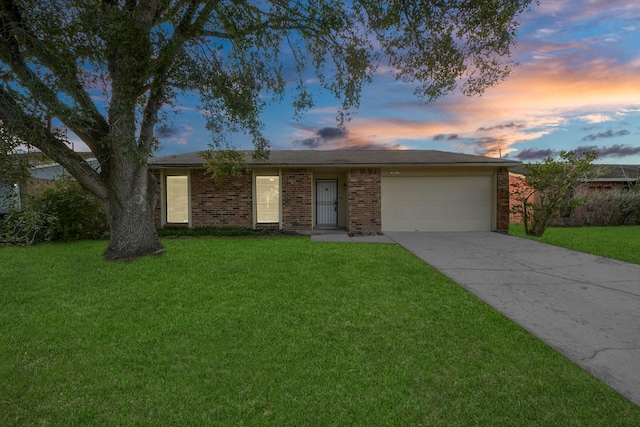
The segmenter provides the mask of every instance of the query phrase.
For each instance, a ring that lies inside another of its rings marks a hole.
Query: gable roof
[[[264,161],[254,161],[249,151],[244,159],[250,167],[310,167],[333,166],[356,167],[407,166],[490,166],[513,167],[521,164],[517,161],[481,156],[432,150],[335,150],[331,151],[309,150],[271,150],[269,159]],[[200,152],[187,153],[153,158],[149,159],[149,167],[154,168],[194,168],[203,167],[204,161],[200,156]]]
[[[600,165],[605,167],[606,172],[596,179],[602,180],[623,181],[637,181],[640,177],[640,165]]]

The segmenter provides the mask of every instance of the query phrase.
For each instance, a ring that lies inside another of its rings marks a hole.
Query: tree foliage
[[[209,175],[214,182],[220,182],[232,178],[237,178],[248,171],[245,158],[248,154],[243,151],[237,150],[224,149],[220,150],[211,150],[201,153],[201,157],[205,160],[207,174]]]
[[[9,155],[0,155],[0,185],[10,185],[23,182],[29,177],[29,168],[30,162],[29,155],[25,153]]]
[[[592,163],[598,156],[597,151],[560,151],[556,157],[547,157],[542,163],[534,163],[525,165],[526,172],[523,180],[525,185],[517,184],[511,186],[512,199],[516,200],[516,204],[510,208],[512,212],[522,216],[526,234],[536,236],[542,236],[545,230],[565,212],[578,206],[582,201],[574,196],[576,188],[581,184],[589,181],[602,173],[599,168],[593,167]]]
[[[211,0],[5,0],[0,3],[0,138],[4,154],[20,143],[30,144],[61,164],[105,207],[111,228],[111,239],[106,258],[129,258],[162,250],[152,222],[158,187],[145,165],[157,146],[156,126],[164,121],[181,94],[197,93],[212,136],[212,148],[228,148],[225,136],[230,130],[250,133],[259,157],[268,152],[268,142],[263,134],[260,114],[267,100],[282,100],[290,86],[295,90],[293,105],[297,114],[313,106],[313,98],[305,83],[312,77],[340,101],[339,121],[357,107],[363,86],[371,81],[379,64],[388,65],[398,79],[416,86],[416,96],[428,102],[452,91],[459,85],[464,94],[477,94],[506,77],[512,65],[509,58],[518,25],[517,19],[532,0],[368,1],[317,0],[312,2]],[[95,170],[68,146],[68,131],[84,142],[100,162],[100,170]]]

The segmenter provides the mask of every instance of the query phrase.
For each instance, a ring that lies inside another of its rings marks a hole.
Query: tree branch
[[[63,141],[58,138],[38,119],[25,113],[20,106],[4,88],[0,85],[0,120],[17,136],[27,143],[41,150],[44,154],[64,167],[80,184],[84,188],[92,194],[103,203],[107,200],[107,190],[101,182],[99,173],[92,168],[81,156],[66,145]]]
[[[182,49],[186,41],[191,34],[199,32],[205,24],[206,20],[213,8],[213,2],[209,2],[200,12],[192,25],[193,20],[198,8],[196,4],[191,4],[185,12],[168,42],[161,50],[158,56],[151,84],[149,89],[150,93],[144,110],[140,133],[139,148],[150,152],[154,137],[154,127],[157,122],[158,112],[165,101],[165,92],[171,68],[175,60],[177,51]]]
[[[24,27],[20,13],[13,0],[5,0],[0,6],[0,10],[5,12],[0,22],[1,29],[0,34],[0,59],[8,65],[22,83],[30,92],[32,96],[45,105],[52,115],[57,117],[70,129],[87,144],[96,155],[100,157],[106,154],[99,143],[108,133],[108,125],[77,78],[79,73],[75,63],[68,61],[63,65],[59,55],[55,55],[49,51]],[[21,46],[16,35],[21,35],[27,43],[22,46],[54,73],[61,88],[76,101],[83,114],[76,114],[73,109],[59,101],[55,92],[41,80],[39,76],[30,69],[21,51]],[[78,116],[90,116],[90,120],[78,120]]]

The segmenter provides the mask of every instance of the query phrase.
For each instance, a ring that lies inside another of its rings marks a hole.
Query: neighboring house
[[[508,169],[521,163],[508,160],[438,151],[301,151],[271,151],[269,160],[257,162],[247,157],[248,172],[237,178],[215,184],[205,173],[204,162],[197,152],[150,159],[149,166],[160,182],[161,192],[155,218],[157,226],[276,228],[285,231],[308,232],[314,229],[339,228],[354,232],[409,231],[507,231],[509,220]]]
[[[628,189],[636,185],[640,185],[640,165],[625,165],[597,164],[593,167],[603,168],[604,172],[603,174],[584,183],[584,188],[592,190],[612,190],[616,189],[621,190]],[[515,167],[509,171],[509,178],[510,188],[520,188],[526,185],[524,181],[527,172],[526,165],[522,165]],[[510,213],[510,223],[522,223],[522,219],[520,214]],[[512,206],[517,203],[514,198],[510,202]],[[513,198],[514,191],[511,192]]]
[[[523,189],[527,187],[524,180],[525,176],[521,168],[515,168],[509,171],[510,205],[510,209],[521,203],[516,199],[515,194],[519,192]],[[509,217],[509,222],[512,223],[519,224],[523,223],[522,213],[515,213],[510,210]]]
[[[20,193],[18,184],[0,184],[0,218],[4,217],[11,208],[20,209]]]
[[[635,185],[640,184],[640,165],[595,165],[604,167],[605,173],[589,181],[588,186],[591,189],[607,190],[616,189],[627,189]]]
[[[32,164],[29,168],[29,178],[21,182],[0,184],[0,215],[5,215],[8,210],[12,208],[19,209],[23,202],[27,197],[40,194],[44,189],[52,187],[55,181],[67,174],[66,170],[59,164],[45,157],[40,153],[24,153],[17,156],[29,156],[28,161]],[[98,170],[100,165],[91,152],[86,153],[80,153],[91,166]]]

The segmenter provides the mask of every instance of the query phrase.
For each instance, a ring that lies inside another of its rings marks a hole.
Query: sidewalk
[[[350,235],[346,232],[334,232],[326,232],[319,234],[311,234],[311,241],[316,242],[336,242],[359,243],[391,243],[395,244],[395,242],[385,235]]]

